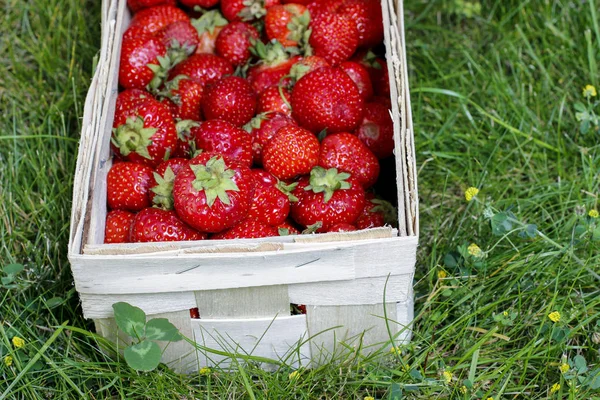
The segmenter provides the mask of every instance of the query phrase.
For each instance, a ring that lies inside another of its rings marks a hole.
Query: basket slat
[[[199,291],[195,292],[198,309],[202,319],[222,319],[267,317],[284,316],[290,314],[290,304],[288,292],[288,287],[285,285],[276,285],[276,286],[241,288],[225,290],[203,291]]]

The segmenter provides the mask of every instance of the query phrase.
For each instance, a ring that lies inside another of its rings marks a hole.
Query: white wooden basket
[[[376,349],[408,341],[413,313],[412,282],[416,259],[418,228],[418,205],[412,122],[405,55],[402,0],[382,0],[387,60],[391,81],[392,115],[394,120],[399,226],[398,230],[386,227],[347,233],[291,236],[250,240],[210,241],[106,245],[103,241],[106,206],[106,177],[111,165],[109,142],[118,87],[118,67],[121,37],[131,18],[124,0],[103,0],[102,44],[99,63],[87,96],[75,178],[69,249],[69,259],[85,317],[93,319],[100,334],[112,340],[117,339],[117,329],[113,317],[112,303],[124,301],[143,309],[149,317],[165,317],[177,326],[180,332],[198,343],[195,347],[184,341],[168,344],[161,360],[179,371],[190,372],[206,366],[230,362],[227,351],[275,359],[287,357],[286,363],[296,366],[336,353],[338,349]],[[290,315],[290,303],[306,305],[306,315]],[[200,319],[191,319],[189,310],[198,307]],[[219,354],[198,348],[220,350]]]

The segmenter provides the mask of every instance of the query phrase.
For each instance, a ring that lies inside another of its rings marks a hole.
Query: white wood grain
[[[196,319],[191,322],[196,343],[207,348],[233,353],[263,357],[275,360],[282,361],[295,368],[301,365],[305,365],[310,358],[310,346],[306,343],[302,344],[308,337],[305,315],[299,315],[273,318],[217,320],[213,319]],[[199,362],[201,366],[209,366],[216,365],[227,367],[231,362],[229,357],[200,350]],[[273,368],[268,364],[262,364],[263,368]],[[299,347],[299,351],[293,350]]]
[[[414,318],[414,296],[411,286],[411,290],[405,302],[398,302],[396,306],[396,319],[398,331],[398,335],[395,342],[396,345],[405,344],[409,343],[412,337],[412,325]]]
[[[221,290],[200,291],[195,292],[197,305],[201,319],[216,319],[249,318],[283,316],[290,315],[290,302],[288,292],[288,287],[285,285],[276,285],[274,286],[252,287]]]
[[[149,314],[153,314],[173,312],[187,310],[189,315],[189,309],[196,307],[196,300],[193,290],[186,292],[149,293],[135,294],[113,294],[109,295],[89,294],[84,293],[80,294],[81,302],[84,304],[83,311],[85,318],[95,319],[112,317],[113,313],[112,305],[117,302],[126,302],[142,309]]]
[[[388,277],[365,278],[346,281],[309,283],[289,285],[288,289],[290,302],[297,304],[324,305],[352,305],[375,304],[382,303],[384,299],[384,287],[385,289],[385,298],[386,302],[392,302],[407,301],[408,295],[413,293],[411,289],[413,278],[412,274],[396,275]]]

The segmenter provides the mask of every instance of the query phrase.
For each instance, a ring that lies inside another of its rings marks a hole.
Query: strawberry
[[[310,15],[307,8],[303,5],[299,4],[287,4],[285,5],[276,5],[268,9],[264,21],[266,34],[269,40],[277,40],[285,47],[297,47],[307,42],[307,36],[311,32],[307,32],[310,19]]]
[[[146,208],[137,214],[131,227],[131,242],[152,242],[175,241],[201,240],[206,239],[207,235],[193,229],[182,222],[174,211],[165,210],[154,208]]]
[[[291,110],[290,105],[291,97],[291,93],[287,88],[280,86],[271,86],[262,91],[258,98],[257,113],[279,112],[289,116],[291,116]]]
[[[234,66],[238,66],[246,64],[251,59],[251,55],[250,49],[252,40],[258,40],[259,36],[258,31],[250,24],[242,22],[232,22],[223,28],[218,35],[215,44],[215,49],[217,54],[230,62]]]
[[[196,149],[194,140],[193,136],[191,132],[192,128],[198,127],[200,125],[197,121],[189,120],[179,120],[176,125],[177,134],[178,138],[178,145],[176,151],[173,152],[171,156],[175,158],[181,158],[188,159],[193,157]]]
[[[263,150],[266,145],[281,127],[288,125],[296,125],[295,121],[290,117],[278,112],[274,113],[260,114],[253,118],[249,123],[244,126],[244,129],[249,132],[252,138],[252,151],[254,163],[262,166]]]
[[[226,120],[237,126],[241,126],[249,122],[256,113],[257,101],[257,97],[253,89],[245,79],[237,76],[228,76],[213,82],[206,87],[205,95],[202,100],[202,109],[205,119],[219,119]]]
[[[355,135],[348,133],[338,133],[329,135],[322,140],[319,158],[319,166],[326,168],[336,168],[340,171],[351,173],[356,180],[366,189],[374,185],[379,176],[380,166],[377,158],[361,140]]]
[[[290,71],[290,75],[295,83],[296,82],[305,75],[320,68],[325,67],[330,67],[331,65],[323,57],[315,56],[314,55],[305,57],[295,63],[292,67]]]
[[[347,223],[338,223],[327,230],[328,233],[339,232],[345,232],[356,231],[357,227],[351,224]]]
[[[159,94],[160,98],[169,100],[168,104],[172,113],[173,117],[181,119],[187,119],[197,121],[201,120],[201,102],[203,95],[203,86],[184,75],[179,75],[165,83],[164,89]]]
[[[291,68],[300,58],[299,56],[290,57],[279,41],[265,44],[257,40],[254,45],[250,50],[259,60],[257,64],[249,69],[247,77],[248,80],[258,94],[262,93],[268,87],[279,85],[286,86],[292,81],[288,78],[286,78],[289,73]]]
[[[184,61],[176,65],[170,72],[169,78],[172,79],[179,75],[184,75],[197,82],[204,87],[208,83],[224,76],[233,74],[234,70],[231,64],[223,58],[212,54],[194,54]]]
[[[104,243],[125,243],[129,242],[129,236],[130,228],[135,217],[135,214],[124,210],[113,210],[107,213],[106,219]]]
[[[149,99],[152,100],[153,96],[148,92],[144,90],[138,89],[126,89],[118,94],[116,101],[115,114],[115,118],[118,118],[118,116],[132,109],[137,109],[138,106],[143,103]]]
[[[128,89],[134,88],[143,89],[147,87],[158,88],[171,65],[170,60],[167,56],[167,49],[162,43],[160,39],[148,33],[144,33],[136,37],[122,42],[119,69],[119,83],[123,88]]]
[[[340,68],[351,78],[356,85],[358,89],[360,94],[365,101],[370,101],[369,100],[373,95],[373,89],[370,77],[368,72],[366,68],[362,65],[356,62],[350,61],[345,61],[340,64]]]
[[[175,177],[180,170],[187,164],[189,160],[182,158],[172,158],[160,164],[153,173],[153,180],[150,186],[150,199],[154,206],[160,207],[167,210],[173,209],[173,195],[172,193]]]
[[[279,236],[278,230],[277,228],[252,218],[247,218],[229,229],[212,235],[211,238],[215,240],[224,239],[258,238],[277,236]]]
[[[190,19],[184,11],[172,5],[162,5],[144,9],[135,14],[129,26],[139,26],[144,27],[146,31],[153,34],[173,23],[177,21],[186,21]]]
[[[220,120],[212,120],[201,123],[199,127],[195,127],[190,130],[194,138],[196,149],[224,155],[244,166],[250,167],[252,163],[252,136],[245,131],[228,122]]]
[[[304,175],[309,173],[313,167],[317,165],[319,150],[319,142],[315,135],[308,131],[300,127],[292,125],[288,125],[279,129],[274,137],[269,141],[264,149],[263,156],[263,165],[266,170],[275,176],[280,179],[290,179],[300,175]]]
[[[228,22],[218,10],[212,10],[204,13],[200,18],[191,20],[192,24],[196,29],[199,37],[199,44],[196,50],[196,54],[204,53],[211,54],[215,54],[215,42],[218,35],[224,26],[228,24]]]
[[[274,5],[279,4],[280,0],[221,0],[221,10],[225,18],[231,22],[240,21],[251,21],[262,18],[266,14],[266,10]]]
[[[160,5],[172,5],[172,6],[176,5],[176,0],[127,0],[127,5],[134,14],[142,9],[153,7]]]
[[[373,96],[370,100],[370,102],[377,103],[384,105],[388,110],[391,110],[392,106],[391,104],[391,100],[389,96]]]
[[[333,65],[346,60],[356,51],[358,44],[358,32],[355,24],[349,19],[344,16],[327,12],[321,12],[320,14],[312,17],[310,27],[312,30],[309,41],[313,54],[324,58]]]
[[[369,51],[365,52],[359,52],[351,59],[362,64],[367,70],[370,76],[374,91],[377,96],[390,97],[390,82],[387,64],[385,60],[376,56],[373,52]]]
[[[394,137],[393,122],[387,107],[379,103],[367,103],[365,106],[365,111],[363,119],[360,125],[355,131],[359,139],[374,153],[377,158],[382,159],[393,155],[394,145]]]
[[[291,217],[299,224],[306,227],[320,222],[321,226],[316,232],[325,232],[337,224],[342,223],[353,224],[364,208],[365,200],[365,192],[359,182],[348,173],[339,173],[335,168],[327,169],[316,166],[310,173],[310,177],[305,176],[300,178],[298,185],[292,192],[299,200],[291,205]]]
[[[254,191],[254,195],[248,217],[272,226],[277,226],[284,223],[290,212],[290,202],[297,200],[290,193],[295,184],[287,185],[276,178],[265,170],[259,169],[252,170],[255,186]]]
[[[314,132],[319,132],[325,128],[329,132],[352,131],[359,125],[363,114],[364,102],[356,86],[352,80],[342,69],[326,67],[312,72],[302,77],[293,88],[291,101],[293,118],[302,126]]]
[[[116,114],[113,124],[113,133],[111,139],[113,151],[121,155],[125,160],[156,166],[176,150],[177,146],[177,134],[172,115],[167,107],[153,98],[150,98],[133,107]]]
[[[319,15],[324,12],[333,13],[337,13],[337,11],[346,0],[312,0],[307,5],[308,10],[309,8],[310,13],[313,18]]]
[[[122,210],[137,211],[150,206],[149,192],[149,188],[152,181],[152,168],[145,165],[129,162],[121,162],[113,164],[107,175],[107,198],[108,206],[114,210]]]
[[[301,233],[299,229],[298,229],[293,221],[289,219],[288,219],[281,224],[277,226],[279,234],[279,236],[299,235]]]
[[[366,229],[384,226],[387,221],[391,225],[395,224],[397,220],[397,212],[393,206],[387,201],[375,198],[375,195],[371,193],[367,193],[365,207],[356,221],[356,226],[360,229]]]
[[[129,26],[124,33],[122,39],[123,42],[127,40],[129,40],[137,38],[144,35],[149,36],[153,36],[153,34],[147,30],[144,26],[138,25],[132,25],[134,26]]]
[[[207,8],[211,8],[215,6],[219,3],[219,0],[179,0],[180,3],[185,6],[192,9],[195,7]]]
[[[173,190],[175,210],[182,220],[200,231],[215,233],[232,227],[245,218],[249,210],[253,193],[253,179],[249,168],[241,165],[225,156],[207,152],[201,154],[193,159],[176,176]]]
[[[185,59],[190,55],[194,53],[199,43],[199,38],[196,30],[189,20],[181,20],[170,24],[156,33],[156,37],[160,39],[163,44],[168,50],[169,56],[173,64],[175,64]]]
[[[356,25],[358,33],[358,45],[361,47],[373,47],[383,42],[384,36],[384,32],[382,16],[382,10],[380,2],[369,0],[345,0],[343,4],[338,8],[337,13],[346,17]]]

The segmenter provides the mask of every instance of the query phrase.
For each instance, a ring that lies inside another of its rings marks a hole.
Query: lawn
[[[15,276],[0,273],[0,399],[144,398],[155,399],[367,399],[600,399],[600,276],[598,200],[600,177],[600,133],[597,126],[581,131],[581,108],[598,101],[598,96],[586,98],[582,89],[589,84],[600,89],[600,37],[598,0],[576,1],[554,0],[489,0],[476,7],[472,1],[406,0],[407,41],[419,176],[421,228],[419,258],[415,280],[416,304],[413,342],[376,358],[348,359],[290,376],[290,369],[268,374],[250,366],[229,375],[215,370],[192,376],[178,376],[162,366],[154,372],[140,374],[99,351],[92,324],[82,318],[66,255],[72,184],[84,99],[99,48],[100,2],[77,0],[3,0],[0,33],[0,267],[19,262],[26,269]],[[480,189],[470,202],[464,194],[470,186]]]

